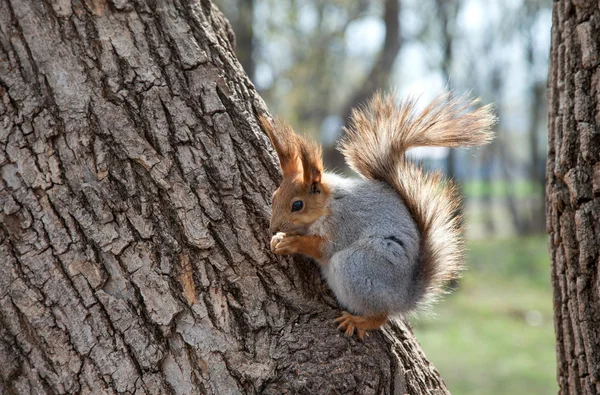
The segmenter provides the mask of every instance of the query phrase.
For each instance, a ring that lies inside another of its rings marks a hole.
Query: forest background
[[[547,144],[547,111],[546,102],[552,4],[550,0],[382,0],[378,1],[310,0],[217,0],[217,4],[231,22],[236,35],[236,51],[242,65],[273,114],[287,119],[294,128],[323,143],[327,168],[349,172],[334,148],[351,108],[362,103],[377,90],[396,90],[399,98],[416,95],[424,103],[446,88],[479,97],[482,103],[493,103],[499,119],[493,144],[480,149],[450,151],[443,148],[416,149],[410,154],[430,170],[440,169],[459,183],[464,199],[464,212],[469,251],[467,271],[451,296],[434,308],[431,314],[412,317],[411,322],[428,358],[435,364],[453,394],[544,394],[557,392],[549,260],[544,232],[544,187]]]

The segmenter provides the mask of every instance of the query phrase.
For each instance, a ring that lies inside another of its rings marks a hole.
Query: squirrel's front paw
[[[276,247],[283,239],[286,235],[286,234],[282,232],[278,232],[271,238],[270,245],[271,252],[275,253]]]
[[[283,233],[277,233],[271,240],[271,251],[276,254],[281,255],[288,255],[298,253],[297,249],[295,245],[298,236],[288,236]]]

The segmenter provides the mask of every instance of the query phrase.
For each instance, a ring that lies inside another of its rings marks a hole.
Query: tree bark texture
[[[552,280],[554,291],[555,328],[557,340],[558,380],[561,394],[600,394],[600,283],[598,262],[600,257],[600,45],[600,6],[598,1],[554,1],[549,89],[549,153],[547,165],[547,227],[550,237],[550,250],[552,261]]]
[[[209,1],[0,0],[0,393],[145,393],[149,394],[320,393],[446,393],[445,385],[404,323],[396,323],[370,337],[364,344],[340,335],[335,329],[336,303],[321,282],[316,266],[308,261],[276,258],[268,252],[269,199],[280,177],[275,156],[255,117],[267,110],[233,54],[231,28]]]

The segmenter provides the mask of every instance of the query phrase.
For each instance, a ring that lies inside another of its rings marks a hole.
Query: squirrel
[[[396,106],[396,95],[378,93],[363,107],[353,109],[345,135],[336,147],[344,156],[347,163],[362,178],[350,179],[323,170],[321,146],[295,133],[291,127],[278,118],[274,123],[261,115],[259,119],[276,151],[283,175],[282,181],[272,198],[271,237],[270,248],[277,255],[301,254],[310,257],[319,264],[323,276],[344,311],[336,321],[347,336],[355,334],[363,341],[366,331],[379,329],[390,316],[403,315],[428,304],[444,292],[444,284],[460,275],[464,257],[461,218],[457,215],[460,199],[452,182],[442,177],[441,173],[425,173],[420,166],[407,160],[405,154],[408,149],[420,146],[441,146],[445,147],[478,146],[490,142],[493,136],[491,130],[496,120],[490,105],[471,110],[477,101],[447,93],[440,94],[422,111],[417,111],[416,99],[407,99]]]

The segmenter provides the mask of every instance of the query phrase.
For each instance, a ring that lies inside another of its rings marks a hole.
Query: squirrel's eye
[[[303,207],[303,202],[299,200],[300,201],[297,201],[293,202],[292,207],[292,212],[298,211],[302,209]]]

